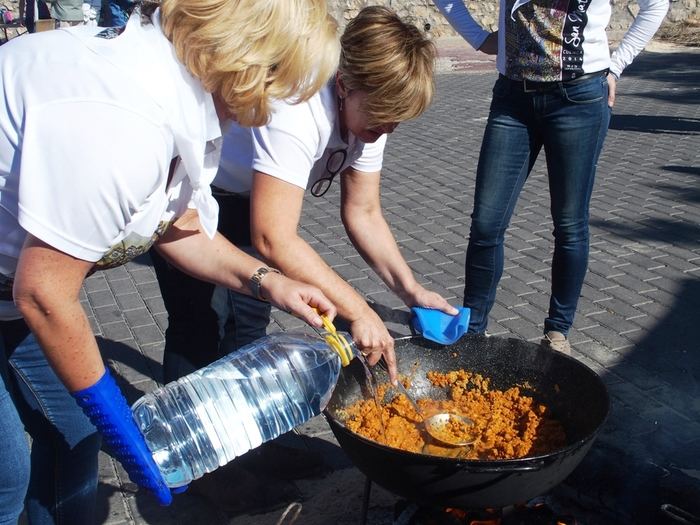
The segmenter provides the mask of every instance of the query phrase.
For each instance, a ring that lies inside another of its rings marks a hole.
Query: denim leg
[[[170,382],[206,366],[240,346],[265,335],[266,326],[269,322],[270,304],[237,294],[229,296],[227,289],[219,289],[217,293],[213,284],[195,279],[173,267],[153,249],[150,253],[168,315],[168,327],[166,331],[163,365],[163,383]],[[256,255],[250,245],[249,218],[249,198],[218,194],[215,190],[214,195],[219,205],[219,231],[230,241],[244,251]],[[220,342],[225,337],[227,342]]]
[[[236,350],[257,339],[266,335],[266,330],[269,323],[271,308],[269,304],[246,295],[237,293],[223,288],[217,287],[212,298],[211,308],[217,313],[219,328],[220,343],[219,352],[222,356]],[[223,194],[213,191],[219,205],[219,231],[230,241],[243,251],[254,257],[260,259],[260,255],[252,246],[250,234],[250,201],[248,197],[229,194]]]
[[[104,25],[108,27],[120,27],[126,25],[128,20],[130,11],[134,3],[132,0],[108,0],[106,10],[104,4],[102,9],[105,16]]]
[[[551,277],[552,283],[549,312],[545,322],[544,331],[556,330],[566,335],[572,325],[588,263],[589,243],[589,205],[595,177],[596,166],[608,128],[610,117],[610,109],[607,104],[607,81],[602,77],[585,82],[564,87],[547,101],[543,116],[544,144],[548,170],[555,243]]]
[[[271,306],[267,303],[227,289],[218,288],[215,292],[216,302],[211,303],[219,317],[221,333],[220,354],[225,355],[242,347],[266,335],[266,331],[270,320]]]
[[[150,254],[168,316],[168,325],[165,335],[165,346],[163,362],[163,382],[168,383],[199,369],[216,360],[219,356],[218,348],[219,344],[217,316],[210,306],[214,285],[194,278],[180,271],[171,265],[153,249]]]
[[[9,354],[8,378],[13,384],[13,397],[16,409],[27,431],[32,438],[31,455],[31,471],[26,501],[27,516],[31,525],[88,525],[93,524],[98,474],[97,463],[101,440],[96,430],[57,377],[49,365],[34,336],[27,330],[25,325],[23,337],[15,338],[15,343],[9,343],[5,336],[6,350]],[[3,337],[8,333],[3,323]],[[20,332],[15,329],[10,335],[16,335]]]
[[[471,309],[469,332],[482,334],[487,327],[489,313],[495,300],[497,286],[502,274],[504,253],[503,245],[504,236],[522,188],[541,148],[541,139],[532,126],[532,105],[530,99],[515,90],[511,90],[508,81],[499,78],[494,87],[491,108],[481,148],[477,170],[473,211],[471,215],[470,235],[465,264],[465,284],[463,305]]]
[[[9,374],[6,357],[9,353],[6,347],[3,328],[11,323],[0,322],[0,427],[2,435],[2,445],[0,449],[0,525],[16,525],[24,506],[24,500],[29,486],[30,468],[30,451],[23,424],[17,411],[12,394],[12,386],[13,382]]]
[[[217,314],[219,326],[220,345],[219,351],[222,356],[238,349],[266,335],[267,327],[270,321],[271,307],[269,303],[217,286],[212,299],[211,307]],[[252,246],[239,246],[240,249],[255,257],[260,256]]]

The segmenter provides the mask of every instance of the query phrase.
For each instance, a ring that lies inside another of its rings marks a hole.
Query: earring
[[[344,108],[344,97],[339,97],[339,112],[342,112]]]

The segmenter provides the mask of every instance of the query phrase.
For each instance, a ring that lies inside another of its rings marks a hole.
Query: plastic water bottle
[[[197,371],[155,390],[139,399],[132,407],[133,416],[168,486],[173,488],[185,485],[269,440],[275,438],[321,413],[329,401],[339,375],[342,359],[322,338],[305,334],[279,333],[266,336]]]

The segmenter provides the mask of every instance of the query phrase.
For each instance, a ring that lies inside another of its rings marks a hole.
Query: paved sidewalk
[[[700,497],[700,158],[700,50],[657,46],[642,54],[619,82],[617,105],[599,167],[591,210],[591,261],[571,338],[576,357],[598,372],[608,386],[613,402],[611,416],[581,467],[556,491],[561,501],[568,501],[587,525],[665,523],[658,511],[661,504],[672,503],[688,510]],[[382,195],[386,216],[407,260],[422,282],[460,305],[463,285],[463,269],[476,164],[493,81],[493,64],[452,42],[443,47],[436,102],[422,118],[400,126],[389,140]],[[167,321],[155,276],[145,257],[122,268],[95,274],[86,281],[82,297],[100,344],[131,402],[154,387],[161,373],[163,334]],[[538,341],[548,304],[549,270],[552,242],[544,161],[540,159],[523,192],[506,241],[506,267],[488,329],[492,334]],[[102,453],[99,504],[99,524],[276,524],[282,510],[255,516],[231,516],[192,493],[178,496],[173,507],[161,508],[130,482],[119,465]],[[337,183],[324,199],[307,199],[301,227],[304,235],[342,276],[370,299],[395,335],[408,335],[406,310],[365,264],[349,243],[339,219]],[[301,429],[311,445],[323,451],[334,470],[324,479],[298,482],[305,501],[297,524],[355,524],[361,513],[364,477],[346,460],[322,418],[315,418]],[[389,524],[396,497],[375,486],[370,503],[369,525]],[[271,330],[303,329],[298,320],[274,311]]]

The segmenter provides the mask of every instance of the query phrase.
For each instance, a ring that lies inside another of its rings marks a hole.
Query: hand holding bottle
[[[337,312],[335,307],[327,297],[318,288],[289,278],[276,271],[270,271],[265,274],[264,280],[260,280],[258,298],[268,301],[277,307],[303,320],[313,327],[323,328],[323,323],[319,314],[323,314],[330,320],[334,319]]]

